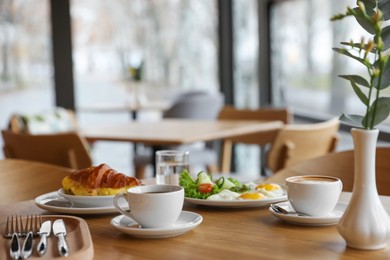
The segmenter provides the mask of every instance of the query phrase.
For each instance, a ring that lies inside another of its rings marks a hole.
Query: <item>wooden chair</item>
[[[291,123],[292,121],[292,113],[286,108],[262,108],[254,110],[248,109],[237,109],[232,106],[226,105],[221,110],[219,114],[218,119],[229,120],[229,119],[240,120],[260,120],[275,121],[273,120],[281,121],[286,124]],[[264,146],[273,142],[279,130],[271,130],[273,131],[264,132],[256,134],[245,135],[227,139],[222,142],[222,146],[221,173],[229,173],[230,169],[232,154],[232,149],[233,143],[255,144],[264,147]]]
[[[86,168],[92,165],[92,160],[89,151],[89,147],[85,139],[81,138],[76,132],[72,132],[38,135],[20,134],[2,130],[2,135],[4,143],[4,154],[6,158],[22,159],[47,163],[75,169],[79,169]]]
[[[335,152],[315,158],[303,161],[281,170],[266,179],[266,181],[284,184],[286,177],[302,175],[325,175],[339,177],[343,183],[343,191],[352,191],[354,180],[354,151],[352,150],[345,151]],[[376,153],[376,181],[379,194],[390,196],[390,165],[389,161],[390,155],[390,147],[378,147]]]
[[[13,159],[0,160],[0,167],[2,188],[0,190],[0,204],[6,204],[26,200],[33,199],[38,196],[46,193],[58,190],[61,186],[62,179],[71,173],[71,169],[61,167],[38,162]],[[17,183],[17,190],[15,187]]]
[[[299,124],[287,125],[278,132],[268,154],[267,165],[272,172],[276,172],[284,168],[301,161],[324,155],[335,151],[337,145],[338,139],[337,133],[339,128],[339,121],[337,117],[324,122],[313,124]]]

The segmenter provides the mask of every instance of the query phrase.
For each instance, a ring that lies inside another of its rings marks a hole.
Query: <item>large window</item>
[[[122,104],[128,101],[130,91],[137,90],[147,98],[164,97],[174,91],[186,89],[204,89],[215,91],[219,90],[218,73],[218,63],[217,6],[215,1],[204,0],[196,1],[159,0],[151,1],[138,0],[130,1],[125,0],[109,1],[79,0],[72,1],[73,47],[77,96],[77,106],[87,106],[92,103],[97,104]]]
[[[54,104],[54,95],[52,78],[51,44],[48,1],[34,0],[17,1],[15,0],[4,0],[0,2],[0,125],[1,129],[6,128],[10,115],[17,112],[28,113],[40,112],[43,110],[51,108]]]
[[[331,47],[339,47],[341,41],[348,41],[352,38],[359,42],[362,30],[356,26],[355,21],[351,18],[336,22],[331,22],[330,17],[335,14],[345,12],[347,6],[355,6],[356,1],[320,0],[294,0],[290,1],[278,2],[273,5],[271,13],[271,47],[272,69],[272,85],[274,92],[274,102],[278,104],[287,105],[293,108],[295,112],[313,117],[323,114],[328,116],[332,115],[338,116],[342,113],[363,113],[363,106],[357,98],[348,82],[337,76],[341,74],[365,74],[364,68],[347,58],[333,52]]]

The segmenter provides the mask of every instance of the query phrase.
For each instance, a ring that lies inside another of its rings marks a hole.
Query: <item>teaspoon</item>
[[[275,212],[288,215],[306,216],[309,216],[306,214],[300,213],[293,211],[295,212],[288,211],[282,207],[279,206],[275,204],[270,204],[271,207]]]

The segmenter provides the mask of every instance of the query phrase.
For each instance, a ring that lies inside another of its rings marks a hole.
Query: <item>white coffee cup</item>
[[[114,199],[114,206],[119,212],[135,220],[144,228],[159,228],[171,226],[176,222],[179,217],[183,207],[184,199],[184,191],[183,187],[176,185],[147,185],[143,186],[138,186],[127,189],[127,194],[117,194]],[[126,211],[119,206],[118,200],[122,198],[127,200],[130,212]]]
[[[316,217],[324,217],[330,214],[334,209],[339,199],[343,186],[341,180],[338,178],[330,176],[312,175],[307,175],[305,176],[294,176],[286,179],[286,188],[289,202],[295,211],[304,214]]]

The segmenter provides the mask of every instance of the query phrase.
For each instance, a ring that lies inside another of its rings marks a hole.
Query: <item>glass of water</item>
[[[184,169],[189,170],[189,151],[171,150],[161,150],[156,152],[156,184],[170,184],[179,185],[179,180],[180,174]]]

